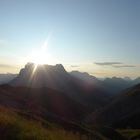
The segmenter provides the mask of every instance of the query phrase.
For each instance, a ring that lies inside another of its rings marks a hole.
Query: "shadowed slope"
[[[140,119],[139,121],[140,115],[140,84],[139,84],[127,90],[123,93],[117,97],[107,106],[99,112],[96,113],[96,117],[94,114],[94,112],[90,117],[90,119],[93,120],[93,124],[96,123],[96,124],[105,125],[111,126],[119,128],[125,128],[130,127],[135,128],[139,128],[140,124]]]
[[[70,98],[62,92],[58,92],[58,91],[47,88],[37,88],[17,87],[11,87],[7,85],[0,87],[0,104],[18,109],[35,114],[36,115],[42,116],[45,118],[49,117],[50,118],[57,118],[61,120],[62,119],[71,120],[75,120],[80,121],[88,112],[87,108],[82,105],[81,104],[76,102]]]

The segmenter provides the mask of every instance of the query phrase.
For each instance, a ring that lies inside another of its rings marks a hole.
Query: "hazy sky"
[[[0,73],[7,72],[17,73],[22,66],[28,61],[30,61],[30,56],[39,50],[46,40],[48,40],[47,51],[43,51],[47,60],[45,61],[51,64],[62,63],[68,71],[73,70],[86,71],[96,76],[128,76],[135,77],[140,76],[140,5],[140,0],[0,0]]]

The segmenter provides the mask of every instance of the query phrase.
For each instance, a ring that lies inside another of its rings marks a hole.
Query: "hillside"
[[[0,139],[5,140],[67,140],[81,140],[81,138],[87,140],[88,140],[88,137],[85,135],[75,134],[71,132],[67,131],[60,127],[50,123],[45,122],[43,127],[43,123],[42,125],[41,122],[30,119],[28,119],[22,116],[19,116],[16,112],[11,109],[8,109],[0,106]]]
[[[105,106],[100,112],[96,112],[96,117],[95,117],[94,113],[87,119],[91,120],[90,119],[93,121],[93,125],[96,121],[96,124],[105,125],[111,126],[117,128],[139,128],[140,124],[139,117],[140,119],[140,108],[139,110],[140,102],[140,84],[139,84],[135,86],[129,89],[128,89],[123,93],[119,95],[113,100],[112,101],[109,105]]]
[[[113,140],[127,140],[127,137],[122,136],[121,133],[126,134],[123,132],[118,132],[114,130],[109,129],[105,129],[105,128],[99,131],[89,129],[81,125],[73,123],[73,128],[68,128],[70,127],[65,128],[60,125],[53,123],[50,122],[46,120],[44,120],[40,118],[34,118],[31,114],[21,113],[20,111],[10,108],[8,108],[0,106],[0,138],[3,140],[112,140],[113,137]]]

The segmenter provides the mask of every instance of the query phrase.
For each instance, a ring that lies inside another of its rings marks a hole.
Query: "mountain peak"
[[[62,72],[66,72],[66,71],[63,66],[62,64],[51,65],[45,64],[40,64],[36,65],[35,63],[28,62],[22,70],[21,68],[20,74],[25,73],[26,70],[26,72],[30,72],[30,73],[34,71],[34,72],[37,71],[41,71],[41,69],[45,69],[46,71],[49,70]]]
[[[55,81],[61,81],[59,82],[60,84],[63,77],[67,77],[68,74],[64,68],[62,64],[50,65],[45,64],[43,65],[37,65],[33,63],[27,63],[24,68],[21,69],[19,75],[11,82],[13,86],[14,85],[21,86],[42,87],[51,85],[50,86],[50,87],[54,87],[55,83]]]
[[[51,65],[45,64],[38,64],[37,67],[46,67],[50,68],[48,67],[54,68],[58,68],[62,70],[63,69],[64,71],[64,68],[62,64]],[[25,65],[25,69],[28,69],[33,68],[37,65],[35,63],[29,62]]]

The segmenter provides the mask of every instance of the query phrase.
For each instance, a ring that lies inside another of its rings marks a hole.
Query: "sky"
[[[21,67],[23,67],[28,62],[33,60],[37,61],[39,60],[49,64],[61,63],[69,71],[76,70],[89,73],[98,77],[109,77],[116,76],[123,77],[128,76],[134,78],[140,76],[140,25],[140,0],[0,0],[0,73],[18,73]]]

